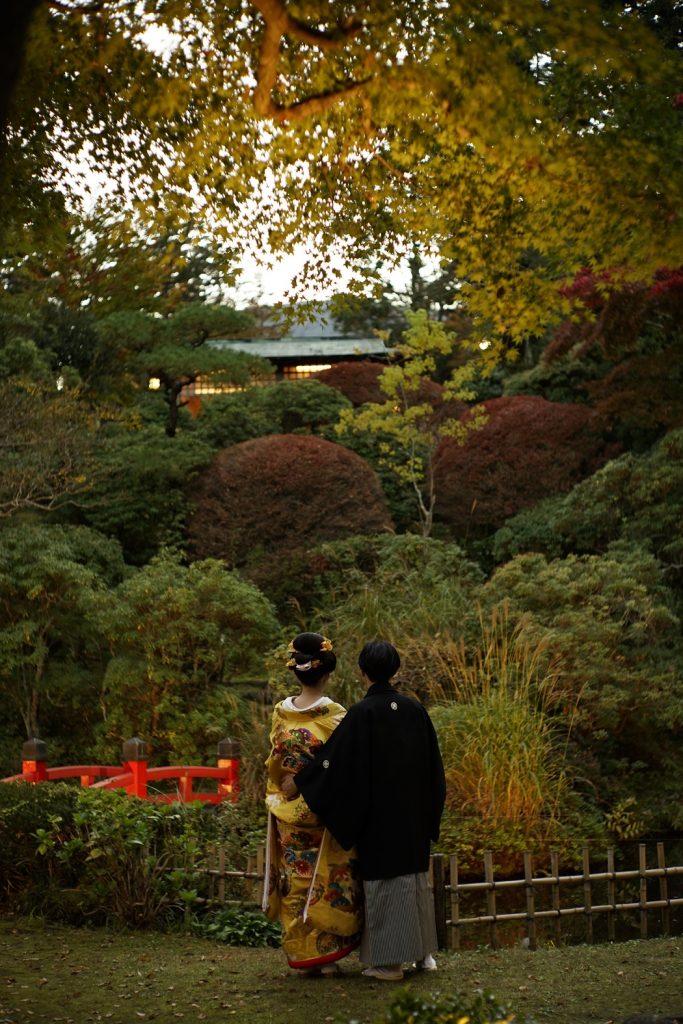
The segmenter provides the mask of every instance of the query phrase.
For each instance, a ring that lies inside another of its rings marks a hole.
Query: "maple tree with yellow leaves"
[[[164,219],[199,207],[214,231],[248,238],[259,247],[286,251],[305,241],[312,252],[308,279],[325,280],[327,251],[340,248],[363,284],[371,261],[387,267],[415,243],[452,265],[475,326],[471,344],[489,343],[482,357],[492,365],[540,327],[572,312],[564,285],[583,267],[611,271],[610,281],[646,280],[659,267],[680,264],[683,199],[681,56],[683,5],[677,0],[586,0],[579,5],[568,0],[400,0],[375,2],[256,0],[44,0],[37,7],[28,31],[25,60],[10,106],[1,186],[12,240],[56,209],[72,184],[65,167],[104,171],[116,182],[122,197]]]

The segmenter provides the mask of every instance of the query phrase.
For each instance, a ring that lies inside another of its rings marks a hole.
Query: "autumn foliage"
[[[513,396],[489,400],[483,403],[488,420],[483,427],[470,433],[464,445],[449,437],[442,441],[435,457],[436,499],[436,519],[448,525],[457,539],[482,537],[498,528],[508,518],[545,497],[568,491],[579,481],[594,472],[618,451],[616,446],[607,444],[604,438],[605,422],[586,406],[551,402],[536,396]]]
[[[595,275],[584,269],[564,292],[578,304],[577,317],[560,324],[544,354],[543,361],[549,364],[568,356],[578,360],[599,353],[607,367],[601,377],[587,384],[586,391],[597,412],[629,426],[661,432],[683,425],[683,330],[683,267],[658,269],[651,281],[618,286],[609,274]]]
[[[356,407],[369,403],[383,404],[387,399],[379,384],[380,375],[386,367],[382,363],[366,361],[358,362],[345,361],[337,364],[317,374],[315,378],[330,387],[337,389]],[[406,397],[409,406],[425,402],[431,404],[434,409],[436,423],[445,418],[462,415],[466,408],[465,404],[453,399],[444,402],[442,384],[424,377],[417,392]]]
[[[319,437],[277,434],[247,441],[222,450],[199,479],[194,494],[196,510],[189,524],[190,546],[195,558],[215,557],[223,559],[230,566],[249,566],[309,548],[322,541],[389,530],[392,524],[378,478],[370,466],[353,451]]]
[[[367,402],[381,402],[386,400],[379,387],[378,379],[385,367],[383,363],[367,361],[342,361],[316,374],[316,379],[329,386],[338,390],[355,406],[359,406]]]

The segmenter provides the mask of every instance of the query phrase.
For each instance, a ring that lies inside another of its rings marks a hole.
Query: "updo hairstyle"
[[[291,669],[301,684],[305,686],[316,686],[324,676],[334,671],[336,667],[336,656],[332,649],[332,643],[320,633],[305,632],[297,635],[288,647],[289,659],[286,666]]]

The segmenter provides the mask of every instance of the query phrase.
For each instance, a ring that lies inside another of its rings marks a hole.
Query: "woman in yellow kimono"
[[[295,773],[312,760],[314,753],[338,725],[346,710],[324,694],[325,685],[336,664],[331,642],[318,633],[301,633],[289,645],[288,665],[302,685],[300,693],[277,704],[274,710],[270,740],[271,750],[267,762],[266,804],[269,813],[264,909],[271,919],[280,919],[283,931],[282,945],[290,967],[311,973],[334,973],[339,969],[336,962],[358,947],[362,929],[362,886],[358,877],[355,853],[341,848],[300,797],[290,800],[281,792],[282,779]]]

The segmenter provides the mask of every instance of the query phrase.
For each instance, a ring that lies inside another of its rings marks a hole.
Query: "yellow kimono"
[[[271,919],[279,918],[283,931],[283,949],[292,968],[314,968],[339,960],[359,945],[362,928],[362,884],[359,880],[354,851],[345,851],[322,825],[300,796],[288,801],[279,787],[283,776],[295,773],[309,761],[313,752],[330,736],[345,714],[344,707],[324,698],[306,711],[296,710],[290,698],[275,706],[270,739],[271,752],[267,762],[266,806],[269,812],[264,909]]]

